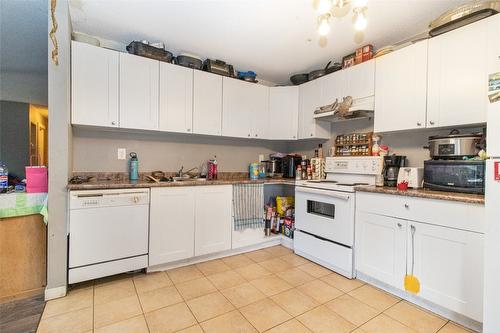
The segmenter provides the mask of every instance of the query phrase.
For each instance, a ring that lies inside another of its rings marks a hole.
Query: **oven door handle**
[[[296,191],[313,194],[319,194],[344,200],[349,200],[351,196],[347,194],[343,194],[333,191],[330,190],[316,189],[301,187],[296,187]]]

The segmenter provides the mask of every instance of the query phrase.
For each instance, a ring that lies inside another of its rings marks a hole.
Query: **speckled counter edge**
[[[459,193],[451,192],[436,191],[432,190],[424,189],[409,189],[406,191],[400,191],[395,188],[391,187],[362,186],[361,186],[356,188],[356,191],[387,194],[421,198],[435,199],[442,200],[454,201],[477,204],[484,204],[485,200],[484,195],[476,194]]]

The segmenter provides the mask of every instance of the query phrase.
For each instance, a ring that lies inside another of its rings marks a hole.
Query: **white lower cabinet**
[[[232,185],[222,186],[207,186],[192,188],[196,190],[195,197],[195,256],[203,255],[228,250],[231,248],[231,237],[232,231],[231,227],[232,215]]]
[[[419,296],[434,303],[478,321],[482,321],[483,279],[483,249],[484,235],[477,233],[421,223],[409,222],[408,233],[408,267],[410,267],[413,259],[414,263],[414,275],[418,277],[421,286]],[[414,231],[414,260],[412,249],[411,236],[412,227]]]
[[[194,246],[195,212],[194,206],[195,200],[195,193],[192,187],[180,187],[176,188],[151,188],[150,219],[149,260],[149,265],[151,266],[189,258],[194,256]]]
[[[374,278],[397,288],[403,288],[403,279],[405,274],[406,264],[406,237],[407,221],[401,219],[361,212],[356,215],[355,266],[356,270]]]
[[[162,188],[151,188],[149,265],[153,266],[190,258],[196,256],[223,251],[231,248],[232,200],[232,186],[214,185],[210,186],[194,186]]]
[[[404,279],[406,272],[413,272],[420,282],[420,290],[417,296],[427,301],[477,321],[482,321],[483,279],[483,250],[484,236],[481,232],[469,231],[472,227],[463,230],[450,227],[453,221],[445,221],[453,218],[453,214],[447,212],[447,201],[442,201],[442,209],[436,206],[441,201],[428,199],[429,209],[421,208],[431,214],[431,210],[440,210],[441,218],[428,223],[416,222],[410,219],[403,219],[384,215],[379,211],[370,213],[371,208],[365,199],[374,197],[369,193],[357,193],[356,220],[355,265],[357,271],[388,285],[404,291]],[[481,219],[481,207],[473,207],[477,212],[478,219]],[[411,207],[415,198],[407,198],[408,206]],[[471,225],[483,222],[475,220],[470,220]],[[463,203],[464,207],[472,204]],[[390,215],[390,207],[386,206]],[[386,198],[388,195],[379,195]],[[398,196],[392,196],[397,200]]]

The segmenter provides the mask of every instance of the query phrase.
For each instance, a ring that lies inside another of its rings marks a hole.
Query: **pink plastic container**
[[[48,192],[48,176],[47,167],[41,166],[35,166],[31,167],[25,167],[26,175],[26,193],[42,193]]]

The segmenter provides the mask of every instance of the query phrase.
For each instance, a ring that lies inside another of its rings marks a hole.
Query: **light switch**
[[[126,149],[124,148],[118,148],[117,152],[117,156],[118,160],[125,160],[126,158]]]

